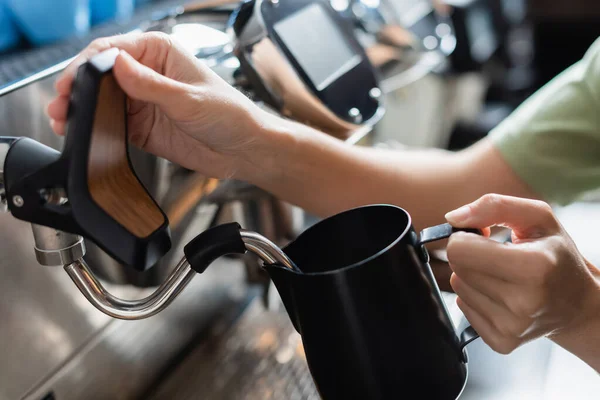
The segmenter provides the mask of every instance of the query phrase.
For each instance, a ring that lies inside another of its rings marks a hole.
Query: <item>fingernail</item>
[[[128,54],[125,50],[120,50],[119,53],[120,56],[122,56],[128,60],[132,59],[132,56]]]
[[[464,206],[462,207],[457,209],[446,214],[445,217],[448,222],[452,224],[458,224],[466,222],[469,219],[471,211],[469,206]]]

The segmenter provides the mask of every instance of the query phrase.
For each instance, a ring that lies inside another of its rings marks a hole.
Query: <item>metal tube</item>
[[[166,281],[149,296],[143,299],[135,300],[125,300],[114,296],[106,290],[93,274],[82,258],[65,266],[64,269],[87,300],[100,311],[112,317],[127,320],[135,320],[147,318],[161,312],[175,299],[190,282],[196,273],[184,257],[169,276]],[[241,230],[240,234],[248,250],[259,256],[265,263],[282,265],[295,271],[300,271],[280,248],[263,236],[251,231]]]
[[[147,318],[160,312],[166,308],[181,292],[190,282],[196,273],[184,257],[167,279],[156,291],[146,298],[137,300],[126,300],[118,298],[109,293],[95,277],[90,270],[83,259],[77,261],[64,267],[64,269],[87,300],[99,310],[112,317],[125,320],[135,320]]]
[[[255,232],[245,230],[241,229],[240,232],[242,239],[248,250],[254,253],[262,259],[266,264],[277,264],[282,265],[294,271],[300,272],[299,268],[289,258],[278,246],[265,237]]]

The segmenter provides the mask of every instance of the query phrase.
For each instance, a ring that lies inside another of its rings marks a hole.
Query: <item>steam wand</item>
[[[125,300],[117,297],[108,292],[94,275],[84,260],[85,246],[83,239],[79,236],[66,233],[38,225],[32,225],[34,233],[36,258],[40,264],[48,266],[64,265],[64,269],[80,291],[89,302],[100,311],[114,318],[129,320],[136,320],[148,318],[164,310],[185,288],[191,281],[198,271],[198,267],[193,268],[188,259],[198,256],[194,249],[198,248],[206,268],[214,260],[210,257],[205,259],[208,247],[203,247],[207,238],[214,236],[214,231],[203,232],[186,247],[186,254],[177,265],[168,277],[152,294],[145,298],[136,300]],[[271,241],[258,233],[242,230],[238,230],[245,248],[258,256],[266,263],[282,265],[293,270],[297,270],[293,262]],[[230,224],[212,229],[230,229],[234,227]],[[199,242],[194,246],[194,241]]]

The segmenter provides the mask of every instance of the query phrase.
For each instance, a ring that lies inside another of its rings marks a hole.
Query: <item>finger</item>
[[[510,243],[503,243],[471,233],[458,232],[450,236],[446,250],[448,259],[451,266],[459,275],[468,273],[466,271],[474,271],[503,280],[507,282],[519,282],[528,276],[530,269],[527,264],[530,258],[527,252]]]
[[[66,121],[62,121],[50,120],[50,125],[52,129],[56,134],[60,136],[64,136],[65,134]]]
[[[493,325],[469,304],[464,301],[461,297],[458,297],[456,301],[458,306],[461,310],[471,325],[480,336],[483,341],[495,351],[502,354],[508,354],[518,347],[519,341],[512,338],[505,338],[497,331]]]
[[[80,53],[75,58],[64,70],[55,83],[55,88],[59,95],[65,96],[69,96],[71,91],[73,81],[77,71],[81,65],[88,61],[93,56],[111,48],[112,46],[112,40],[108,38],[98,39],[94,41]]]
[[[143,65],[137,61],[126,52],[122,50],[116,59],[114,69],[114,74],[120,86],[126,93],[131,98],[148,102],[164,107],[166,111],[176,108],[181,99],[181,95],[186,92],[188,86],[168,78]]]
[[[446,214],[446,218],[451,225],[458,227],[481,228],[497,225],[505,226],[512,229],[518,237],[539,237],[549,233],[554,233],[559,230],[559,225],[549,205],[540,201],[493,194],[484,196],[472,203]]]
[[[507,313],[507,311],[502,303],[488,296],[487,292],[481,292],[458,275],[455,272],[450,279],[450,283],[455,293],[474,308],[478,312],[491,318],[490,321],[495,317],[503,315]],[[486,280],[491,281],[488,277]]]
[[[505,300],[506,297],[510,297],[513,293],[518,292],[518,287],[515,285],[502,280],[500,280],[487,274],[471,271],[464,272],[452,265],[453,275],[456,275],[463,282],[479,292],[484,294],[497,303],[506,307]]]
[[[50,102],[48,106],[46,111],[49,118],[59,121],[63,121],[67,119],[67,116],[69,104],[69,97],[61,95]]]
[[[522,338],[529,326],[526,320],[515,314],[501,301],[492,298],[487,294],[490,292],[482,292],[475,286],[453,273],[450,282],[456,294],[465,302],[489,322],[499,333],[505,337],[511,337]],[[489,278],[485,280],[491,281]]]
[[[60,95],[70,95],[72,84],[78,68],[94,56],[102,52],[112,48],[118,48],[126,51],[137,59],[146,53],[150,42],[159,42],[155,39],[161,35],[142,34],[136,32],[97,39],[95,40],[78,55],[67,67],[56,82],[55,87],[57,91]]]

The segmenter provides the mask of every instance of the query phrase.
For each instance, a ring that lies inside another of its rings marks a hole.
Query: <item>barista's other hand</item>
[[[129,131],[132,143],[158,156],[166,158],[182,166],[219,178],[236,176],[238,171],[251,168],[244,156],[258,146],[259,135],[253,135],[268,118],[267,113],[261,110],[245,96],[224,81],[166,34],[156,33],[134,33],[99,39],[91,43],[67,68],[56,82],[57,97],[50,103],[47,110],[54,130],[58,135],[64,135],[71,87],[78,67],[91,57],[107,49],[116,48],[121,50],[114,67],[115,78],[129,97],[128,107]]]
[[[493,226],[504,226],[512,229],[512,243],[501,243],[475,234],[457,233],[450,238],[447,249],[447,253],[452,271],[451,284],[458,297],[456,302],[472,325],[490,347],[499,353],[508,354],[526,342],[544,336],[558,341],[561,335],[576,334],[587,321],[600,313],[600,293],[598,284],[592,272],[597,270],[586,261],[554,215],[550,206],[544,202],[497,195],[487,195],[473,203],[446,215],[448,222],[457,227],[483,228]]]

